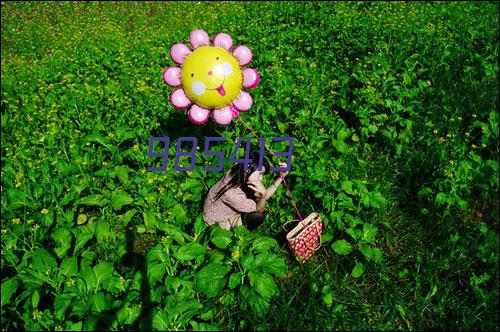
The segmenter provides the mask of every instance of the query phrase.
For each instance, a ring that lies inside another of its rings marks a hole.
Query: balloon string
[[[293,198],[291,191],[287,183],[283,174],[280,174],[283,182],[292,201],[292,203],[295,209],[300,220],[301,222],[303,219],[296,204],[294,199]],[[252,133],[260,142],[260,138],[254,130],[244,121],[239,116],[238,118]],[[279,162],[279,158],[275,155],[273,151],[264,144],[264,146]]]

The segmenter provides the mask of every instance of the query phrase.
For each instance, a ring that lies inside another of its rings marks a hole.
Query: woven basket
[[[298,222],[297,226],[288,232],[286,236],[289,246],[293,254],[297,256],[302,263],[309,259],[321,246],[322,244],[321,234],[323,229],[323,225],[319,213],[313,212],[302,221],[294,220],[287,222],[282,227],[287,231],[285,227],[288,224],[294,222]]]

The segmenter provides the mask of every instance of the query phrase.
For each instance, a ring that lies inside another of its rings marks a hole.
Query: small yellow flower
[[[445,142],[447,140],[445,138],[441,137],[440,137],[438,141],[439,144],[441,144]]]
[[[437,134],[438,132],[437,128],[436,130],[435,128],[433,131],[433,134]]]
[[[36,309],[33,313],[32,315],[34,320],[36,321],[42,316],[42,312],[40,312],[40,311]]]
[[[32,226],[32,230],[37,231],[35,230],[39,229],[40,226],[37,224],[36,224]]]
[[[66,283],[66,285],[71,286],[73,286],[75,284],[75,280],[73,279],[69,279]]]
[[[12,219],[12,223],[15,224],[20,224],[21,223],[20,218],[14,218],[16,219]]]
[[[481,145],[484,149],[487,145],[485,143],[482,143]]]
[[[478,147],[474,144],[473,144],[470,146],[474,149],[475,149]]]
[[[238,260],[240,257],[240,253],[239,251],[236,251],[232,252],[232,257],[234,260]]]
[[[48,212],[48,209],[45,208],[41,210],[41,213],[45,215],[48,214],[49,210]]]

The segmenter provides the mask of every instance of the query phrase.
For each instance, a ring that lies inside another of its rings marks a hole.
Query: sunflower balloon
[[[181,67],[173,66],[167,67],[164,71],[163,78],[166,84],[173,87],[179,87],[170,94],[170,102],[178,109],[185,109],[189,107],[188,116],[193,123],[200,125],[207,122],[211,113],[215,122],[221,125],[228,125],[234,117],[239,117],[239,112],[247,112],[252,107],[252,96],[241,88],[254,89],[259,83],[259,74],[255,68],[243,68],[251,62],[253,55],[249,48],[242,45],[232,48],[233,41],[229,35],[220,33],[215,36],[211,46],[209,34],[202,30],[194,30],[190,35],[190,44],[192,49],[181,43],[174,44],[170,49],[171,59]]]

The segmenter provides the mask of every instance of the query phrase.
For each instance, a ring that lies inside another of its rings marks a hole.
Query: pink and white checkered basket
[[[313,212],[306,218],[298,223],[298,225],[288,232],[286,237],[290,248],[293,254],[299,257],[299,260],[303,263],[307,260],[321,247],[322,243],[321,234],[323,229],[323,225],[319,213]],[[298,221],[297,219],[284,223],[283,227],[286,232],[285,225]]]

